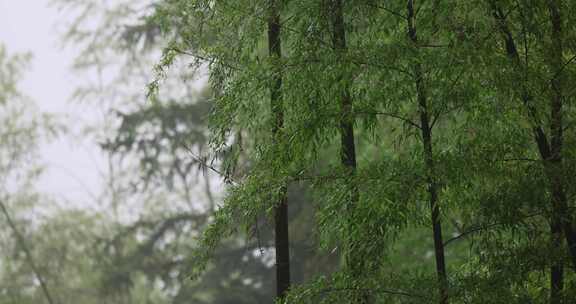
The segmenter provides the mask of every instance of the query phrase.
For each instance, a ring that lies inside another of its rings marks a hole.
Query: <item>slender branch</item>
[[[390,117],[398,119],[403,121],[421,130],[421,126],[409,119],[399,115],[395,113],[384,112],[374,111],[355,111],[354,114],[358,114],[377,115],[381,115]]]
[[[552,81],[553,81],[558,77],[559,77],[561,73],[565,68],[567,66],[571,63],[576,60],[576,55],[573,55],[568,61],[563,64],[560,68],[554,75],[551,80]]]
[[[367,6],[369,6],[375,8],[380,9],[389,13],[404,20],[407,20],[407,17],[400,13],[383,6],[375,4],[369,3],[363,3]]]
[[[8,224],[13,232],[18,242],[22,248],[25,254],[27,262],[28,263],[40,285],[47,302],[50,304],[54,304],[56,303],[53,299],[44,278],[41,274],[37,266],[34,261],[32,254],[29,248],[26,243],[24,238],[13,221],[3,201],[0,201],[0,208],[6,219]]]
[[[424,299],[431,299],[427,297],[422,295],[409,293],[404,291],[384,289],[380,288],[376,289],[364,288],[330,288],[326,289],[322,289],[319,293],[342,292],[349,292],[347,291],[356,292],[362,292],[367,293],[365,292],[376,294],[380,293],[381,294],[386,294],[403,296],[408,297]]]
[[[374,62],[362,59],[363,58],[356,58],[349,56],[346,58],[341,58],[340,61],[343,62],[347,61],[353,64],[360,66],[365,65],[363,66],[368,66],[376,68],[385,69],[398,72],[412,77],[413,76],[411,72],[400,67],[392,66],[388,65],[384,65],[379,62]],[[319,59],[308,59],[303,61],[288,63],[290,64],[283,64],[283,67],[295,67],[299,68],[303,66],[306,66],[310,64],[318,63],[322,63],[323,61]]]
[[[448,44],[428,44],[416,43],[415,46],[421,48],[445,48],[452,47]]]
[[[193,159],[195,161],[203,168],[205,168],[209,169],[215,173],[223,178],[225,183],[227,184],[236,185],[239,183],[238,182],[234,180],[227,174],[221,171],[216,168],[211,164],[210,164],[206,161],[206,157],[202,157],[195,154],[191,149],[191,148],[184,144],[182,144],[182,148],[183,147],[188,151],[190,155]]]
[[[510,222],[497,222],[499,223],[494,223],[476,227],[470,228],[467,230],[463,232],[458,235],[447,240],[443,243],[443,247],[445,247],[449,244],[455,241],[474,233],[490,229],[494,227],[500,226],[503,225],[510,224]],[[536,213],[530,214],[518,220],[523,220],[541,215],[543,214],[543,212],[540,212]]]
[[[378,68],[391,70],[402,73],[403,74],[412,77],[414,77],[413,73],[409,71],[402,68],[388,65],[384,65],[378,62],[370,62],[365,60],[361,60],[348,57],[350,58],[350,62],[359,65],[367,65],[372,66]]]
[[[430,126],[431,130],[435,125],[437,121],[443,114],[447,114],[464,106],[465,105],[461,104],[448,109],[447,108],[441,109],[439,109],[434,115],[433,113],[433,118]],[[448,97],[454,91],[458,82],[463,77],[460,77],[464,74],[465,70],[466,69],[462,69],[458,75],[458,76],[453,79],[451,83],[448,91],[446,94]]]
[[[197,54],[185,51],[175,47],[170,48],[170,49],[180,54],[190,56],[195,58],[198,60],[207,62],[211,64],[213,63],[218,59],[214,58],[210,58]],[[241,71],[241,69],[230,64],[222,61],[219,61],[220,63],[229,68],[234,70]]]
[[[512,158],[508,159],[501,159],[498,161],[521,161],[536,162],[540,162],[541,160],[526,158]]]
[[[495,223],[493,224],[471,228],[470,229],[465,231],[458,235],[447,240],[443,243],[443,247],[445,247],[454,241],[458,240],[465,237],[469,235],[480,231],[487,230],[491,228],[497,226],[505,224],[503,223]]]

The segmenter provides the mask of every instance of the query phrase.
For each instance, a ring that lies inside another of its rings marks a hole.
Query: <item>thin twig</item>
[[[494,227],[509,224],[511,224],[511,222],[500,222],[498,223],[494,223],[486,225],[470,228],[464,232],[458,235],[447,240],[443,243],[443,247],[445,247],[452,242],[477,232],[490,229]],[[519,219],[519,221],[534,217],[541,215],[542,215],[542,211],[537,213],[533,213]]]
[[[399,115],[400,114],[386,112],[372,111],[355,111],[354,114],[358,114],[377,115],[381,115],[390,117],[398,119],[403,121],[421,130],[421,126],[409,119]]]
[[[207,163],[204,157],[201,157],[195,154],[189,147],[184,144],[182,144],[182,145],[189,153],[192,158],[204,168],[208,168],[209,169],[223,178],[225,183],[233,185],[237,185],[238,183],[232,179],[229,175],[222,172],[216,168],[212,165]]]
[[[368,6],[383,10],[387,12],[404,20],[407,20],[407,17],[402,14],[390,9],[386,7],[374,4],[369,3],[365,3],[366,6]]]
[[[576,55],[574,55],[566,62],[562,65],[562,66],[552,78],[551,81],[555,80],[556,78],[560,76],[561,73],[564,69],[567,66],[576,59]]]
[[[204,61],[209,63],[211,64],[213,63],[218,59],[214,58],[210,58],[200,55],[185,51],[178,48],[173,47],[169,49],[172,50],[180,54],[190,56],[195,58],[198,60]],[[218,62],[229,68],[234,70],[241,71],[241,69],[230,64],[222,61]]]
[[[46,299],[49,304],[55,304],[56,302],[54,301],[44,278],[41,274],[36,264],[35,263],[31,252],[27,245],[23,236],[19,231],[16,225],[13,221],[3,201],[0,201],[0,208],[6,219],[8,224],[12,230],[18,242],[22,248],[25,254],[28,263],[31,269],[39,282],[44,295]]]
[[[363,288],[330,288],[326,289],[322,289],[319,293],[340,292],[352,291],[353,292],[361,292],[378,293],[385,294],[396,295],[415,298],[426,299],[431,299],[427,297],[422,295],[414,294],[409,293],[404,291],[384,289],[382,288],[375,289]]]

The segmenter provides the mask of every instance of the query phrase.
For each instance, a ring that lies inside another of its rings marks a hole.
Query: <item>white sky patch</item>
[[[61,23],[63,15],[55,8],[49,6],[50,0],[0,0],[0,43],[4,44],[10,54],[18,52],[30,52],[33,56],[30,68],[24,73],[24,80],[18,85],[22,92],[33,99],[41,111],[58,115],[70,131],[54,143],[42,145],[43,162],[47,165],[46,173],[39,182],[39,190],[52,195],[56,198],[77,205],[92,205],[94,201],[93,196],[100,194],[103,173],[106,167],[103,155],[93,141],[82,134],[82,129],[91,123],[101,119],[102,112],[93,105],[72,103],[70,99],[75,89],[81,82],[78,75],[72,72],[71,68],[76,50],[69,48],[62,48],[56,25]]]

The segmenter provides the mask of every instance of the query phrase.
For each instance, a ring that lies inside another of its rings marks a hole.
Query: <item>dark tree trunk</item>
[[[564,283],[563,276],[563,265],[560,260],[560,262],[553,262],[550,268],[550,304],[562,304],[562,292]],[[558,257],[559,253],[557,249],[561,248],[562,244],[562,231],[559,219],[555,213],[552,217],[551,226],[551,243],[552,247],[555,251],[554,257]]]
[[[276,262],[277,298],[284,298],[290,286],[290,266],[289,245],[288,222],[288,216],[287,195],[286,188],[282,188],[281,200],[275,211],[275,240]]]
[[[277,145],[281,134],[284,122],[284,117],[282,99],[282,72],[280,60],[282,56],[280,32],[281,28],[280,21],[279,5],[276,0],[270,0],[268,27],[268,32],[269,54],[273,63],[274,68],[271,87],[271,110],[274,119],[273,122],[272,134],[275,145]],[[285,185],[281,190],[279,201],[275,209],[275,241],[276,263],[276,276],[277,298],[284,298],[290,286],[290,265],[289,244],[288,221],[287,190]],[[280,156],[281,151],[277,151],[277,155]]]
[[[568,240],[569,247],[573,252],[573,235],[564,186],[564,182],[562,164],[562,146],[563,138],[562,107],[563,91],[562,89],[563,79],[561,71],[562,67],[562,56],[563,52],[562,43],[562,33],[561,18],[559,4],[559,0],[548,0],[548,4],[552,34],[551,55],[550,66],[552,73],[551,86],[552,84],[552,93],[550,101],[550,153],[547,164],[548,168],[548,173],[551,186],[553,211],[552,214],[551,229],[553,248],[561,248],[562,244],[562,231],[564,226],[564,232]],[[558,258],[559,249],[554,256],[558,259],[553,262],[551,269],[551,289],[550,300],[551,304],[558,304],[562,303],[563,276],[563,270],[562,259]]]
[[[557,5],[557,1],[549,0],[548,4],[552,26],[552,65],[553,77],[551,81],[552,85],[553,95],[550,101],[550,120],[551,142],[547,137],[542,124],[538,118],[535,108],[531,105],[532,97],[525,84],[521,86],[521,94],[522,102],[528,111],[531,120],[534,137],[541,158],[544,164],[544,169],[549,185],[549,190],[552,196],[551,202],[553,215],[551,221],[553,227],[555,220],[559,222],[553,230],[562,230],[567,243],[573,267],[576,271],[576,234],[572,227],[572,219],[568,211],[568,203],[564,187],[564,177],[562,171],[562,92],[562,44],[560,11]],[[495,20],[500,29],[506,48],[506,53],[519,70],[522,65],[517,47],[509,27],[504,13],[495,0],[488,0]]]
[[[426,87],[424,82],[421,64],[417,63],[413,67],[419,110],[421,135],[424,152],[424,158],[426,170],[426,177],[428,186],[429,204],[431,211],[431,215],[434,245],[435,253],[436,269],[439,287],[439,303],[443,304],[448,303],[448,284],[443,243],[442,228],[440,218],[440,210],[438,204],[438,186],[435,180],[436,174],[434,164],[432,138],[432,127],[429,113]],[[408,0],[407,10],[408,28],[408,36],[415,45],[418,41],[416,28],[414,21],[415,17],[414,12],[413,0]]]
[[[552,27],[551,69],[553,73],[551,81],[552,87],[552,94],[550,102],[550,141],[549,141],[539,120],[535,109],[531,103],[532,97],[523,83],[521,93],[522,101],[527,110],[532,121],[534,138],[541,158],[544,164],[545,175],[548,180],[551,197],[552,212],[551,219],[551,244],[554,251],[559,254],[562,244],[562,232],[568,245],[573,267],[576,269],[576,235],[573,229],[572,220],[568,208],[567,198],[564,188],[564,179],[562,169],[562,143],[563,139],[562,108],[562,43],[560,10],[556,1],[549,0],[548,5]],[[522,65],[515,42],[506,20],[504,13],[494,0],[490,0],[489,3],[494,17],[499,27],[505,43],[508,56],[519,69]],[[563,269],[561,260],[551,266],[551,284],[550,303],[561,303],[560,295],[563,288]]]
[[[341,146],[340,150],[341,162],[349,177],[349,201],[347,206],[350,216],[354,214],[354,210],[359,201],[359,191],[354,179],[357,167],[354,128],[354,118],[352,110],[352,101],[347,77],[343,75],[340,80],[343,80],[345,84],[340,93],[340,109],[341,113],[340,128],[340,138]],[[346,34],[343,9],[343,5],[341,0],[331,0],[331,14],[333,31],[332,36],[333,48],[338,56],[344,56],[347,51]],[[355,279],[360,278],[365,270],[364,267],[364,258],[357,251],[352,244],[355,240],[351,240],[349,236],[347,240],[348,251],[346,257],[346,266]],[[359,291],[353,295],[353,303],[370,303],[369,294],[363,291]],[[355,225],[353,216],[347,225],[351,228]]]

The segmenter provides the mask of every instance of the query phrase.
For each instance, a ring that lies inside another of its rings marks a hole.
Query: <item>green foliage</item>
[[[396,286],[408,291],[417,281],[426,299],[435,302],[436,279],[429,273],[400,274],[400,261],[420,266],[428,263],[398,258],[394,243],[404,244],[410,234],[422,235],[431,222],[427,201],[429,182],[438,186],[446,242],[464,241],[465,246],[446,247],[451,299],[455,302],[544,302],[547,298],[546,275],[537,275],[564,258],[562,254],[547,255],[548,248],[547,220],[552,210],[546,160],[541,160],[532,127],[549,125],[550,87],[551,34],[548,8],[542,1],[498,2],[518,46],[522,64],[510,59],[491,2],[441,1],[416,3],[417,42],[408,38],[409,25],[405,2],[399,1],[383,4],[376,1],[346,2],[344,13],[348,50],[342,55],[331,47],[330,1],[281,1],[283,57],[277,62],[266,57],[267,1],[167,1],[176,11],[157,10],[154,19],[175,22],[168,32],[177,35],[165,50],[157,69],[164,72],[178,56],[192,57],[192,62],[205,64],[215,96],[210,120],[212,149],[216,152],[229,147],[230,139],[239,132],[248,135],[242,146],[251,164],[248,172],[228,194],[201,241],[195,271],[203,269],[219,241],[262,212],[273,209],[274,193],[284,182],[308,184],[313,194],[320,245],[326,250],[339,250],[344,257],[354,250],[364,257],[366,268],[361,278],[351,275],[345,267],[331,278],[293,288],[288,303],[318,302],[307,298],[318,293],[328,303],[347,302],[341,295],[326,294],[325,288],[341,289],[349,293],[360,292],[358,285],[375,292],[385,286]],[[337,156],[341,116],[338,101],[341,87],[350,87],[358,142],[359,169],[352,179],[341,166]],[[272,141],[270,134],[269,88],[274,66],[281,66],[285,126],[280,141]],[[424,84],[432,133],[434,175],[427,181],[430,170],[420,138],[422,107],[417,98],[423,93],[416,86],[419,81]],[[574,77],[572,31],[567,30],[561,75],[568,78]],[[562,151],[566,168],[571,168],[572,135],[566,133]],[[569,15],[575,5],[562,3],[564,29],[575,23]],[[573,97],[567,90],[564,101],[565,119],[571,121]],[[426,300],[373,295],[380,302],[387,298],[404,303],[422,303]],[[359,203],[351,207],[350,188],[359,188]],[[566,275],[565,296],[571,294],[572,273]],[[276,157],[274,149],[284,150],[286,157]],[[528,106],[521,100],[527,93],[532,97]],[[568,180],[562,186],[572,193]]]
[[[78,290],[91,290],[82,303],[97,303],[100,296],[113,303],[145,302],[164,303],[262,303],[272,301],[274,255],[270,225],[277,202],[288,184],[293,285],[284,303],[352,303],[365,294],[374,303],[447,303],[440,297],[445,287],[449,303],[556,303],[551,288],[551,268],[563,267],[564,278],[559,292],[565,303],[576,297],[573,259],[564,240],[555,243],[551,227],[555,221],[568,222],[559,233],[568,236],[574,216],[576,150],[574,93],[576,76],[576,5],[570,1],[503,0],[499,1],[381,1],[368,0],[342,1],[346,50],[334,48],[334,0],[277,0],[281,18],[282,58],[269,57],[267,35],[270,1],[159,0],[123,1],[108,5],[93,0],[60,2],[79,15],[67,35],[70,42],[83,47],[75,67],[100,73],[112,70],[112,80],[87,85],[75,97],[95,97],[113,112],[97,136],[110,159],[110,188],[105,199],[109,208],[92,218],[92,214],[67,210],[25,233],[36,244],[35,253],[63,303],[71,302]],[[19,302],[34,302],[40,295],[20,255],[14,263],[2,264],[1,276],[16,275],[12,285],[0,291]],[[1,102],[18,95],[14,89],[22,59],[6,57],[0,48]],[[358,167],[343,166],[340,154],[343,122],[352,119]],[[282,78],[283,127],[280,133],[271,134],[276,122],[270,106],[271,84],[276,75]],[[17,156],[37,139],[28,135],[27,141],[7,140]],[[440,250],[446,258],[447,282],[443,282],[437,260]],[[342,92],[348,92],[352,100],[351,117],[341,107]],[[438,243],[434,243],[432,228],[436,218],[444,231]],[[206,89],[193,89],[193,80],[207,75]],[[223,180],[223,191],[212,196],[216,180]],[[7,248],[16,249],[15,241],[3,235]],[[101,24],[95,31],[87,28],[93,22]],[[13,163],[0,159],[0,169]],[[560,15],[555,16],[554,2],[558,3]]]

